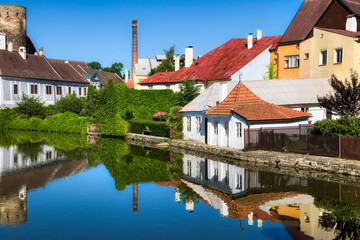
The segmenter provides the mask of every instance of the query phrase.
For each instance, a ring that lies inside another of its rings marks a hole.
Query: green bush
[[[57,113],[71,112],[77,114],[78,114],[82,111],[84,107],[84,103],[82,99],[78,97],[77,96],[75,92],[71,93],[73,94],[68,94],[67,96],[63,97],[56,101],[56,102],[54,105],[56,112]]]
[[[181,113],[179,112],[182,108],[183,107],[176,106],[171,109],[169,114],[168,117],[167,122],[170,127],[171,131],[171,138],[174,139],[183,139],[183,117]]]
[[[128,132],[129,127],[129,123],[123,119],[119,112],[118,114],[116,114],[114,118],[109,118],[102,121],[100,129],[101,134],[107,136],[112,136],[125,137]]]
[[[21,114],[28,115],[26,116],[32,117],[36,116],[37,117],[43,118],[45,116],[46,112],[46,108],[43,102],[38,98],[30,96],[23,94],[19,102],[17,102],[17,111]]]
[[[142,134],[147,130],[151,131],[151,135],[155,136],[164,137],[169,137],[169,128],[166,122],[153,121],[149,120],[132,120],[130,121],[131,127],[131,132],[133,133]]]
[[[340,118],[336,120],[328,120],[328,119],[316,122],[313,129],[311,130],[310,134],[314,135],[333,136],[338,136],[359,137],[360,135],[360,118],[357,118],[345,116]]]
[[[4,130],[5,129],[23,130],[38,131],[57,132],[68,133],[72,133],[87,134],[87,126],[93,123],[92,118],[80,117],[74,113],[66,112],[64,113],[60,113],[50,117],[44,120],[37,118],[32,118],[28,119],[22,115],[15,116],[5,123],[0,123]]]

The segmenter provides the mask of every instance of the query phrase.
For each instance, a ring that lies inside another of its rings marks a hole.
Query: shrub
[[[132,120],[130,121],[131,127],[131,132],[133,133],[142,134],[147,130],[151,131],[151,135],[162,137],[169,137],[169,128],[166,122],[153,121],[149,120]]]
[[[111,136],[125,137],[128,132],[129,127],[129,123],[123,119],[121,115],[119,114],[120,113],[116,114],[114,118],[109,118],[103,121],[102,122],[101,124],[100,131],[102,135]]]
[[[17,109],[19,113],[24,114],[30,117],[32,117],[36,116],[42,118],[45,116],[46,110],[46,109],[43,102],[38,98],[30,96],[23,94],[19,102],[17,102]]]
[[[357,118],[345,116],[340,118],[336,120],[325,120],[319,121],[314,124],[314,128],[311,130],[310,134],[314,135],[333,136],[355,136],[359,137],[360,135],[360,118]]]
[[[183,107],[176,106],[171,109],[169,114],[168,116],[167,123],[169,126],[171,130],[171,138],[174,139],[183,139],[183,117],[181,113],[179,112],[182,108]]]
[[[83,100],[82,99],[77,97],[77,95],[73,92],[72,94],[68,94],[68,95],[57,100],[54,106],[56,113],[72,112],[73,113],[78,114],[83,110],[84,106]]]

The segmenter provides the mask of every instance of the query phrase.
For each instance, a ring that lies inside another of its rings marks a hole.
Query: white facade
[[[179,92],[180,90],[180,86],[181,82],[177,83],[173,83],[155,84],[147,84],[141,85],[140,89],[143,90],[162,90],[169,89],[174,91],[175,92]],[[201,82],[200,82],[196,85],[200,87],[200,93],[204,92],[205,88],[204,84]]]
[[[2,108],[7,107],[11,108],[16,106],[17,100],[18,102],[23,94],[36,97],[37,97],[47,105],[54,104],[56,100],[69,94],[74,92],[77,96],[82,97],[86,97],[88,84],[84,83],[74,83],[68,82],[48,81],[44,80],[28,79],[16,78],[0,76],[0,105]]]

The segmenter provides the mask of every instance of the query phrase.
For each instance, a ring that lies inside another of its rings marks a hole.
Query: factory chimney
[[[134,81],[135,81],[135,64],[138,63],[138,48],[137,31],[137,19],[133,19],[132,22],[132,63],[131,76]]]

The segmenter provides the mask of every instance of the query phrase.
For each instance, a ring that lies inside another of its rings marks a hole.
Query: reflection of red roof
[[[248,121],[252,122],[275,121],[291,121],[299,119],[307,119],[311,114],[276,105],[266,102],[259,98],[246,87],[243,83],[238,83],[235,87],[225,99],[219,104],[206,112],[206,115],[230,115],[232,111],[244,118]]]
[[[139,84],[177,83],[187,80],[198,80],[204,82],[214,80],[223,80],[228,79],[258,56],[260,54],[272,46],[276,46],[281,37],[282,36],[275,36],[271,37],[265,37],[259,40],[254,39],[254,43],[252,49],[247,49],[247,39],[233,39],[229,41],[198,59],[188,68],[183,68],[175,72],[160,72],[140,82]]]
[[[153,183],[157,186],[167,187],[171,188],[178,187],[179,185],[178,183],[172,182],[155,182]]]

